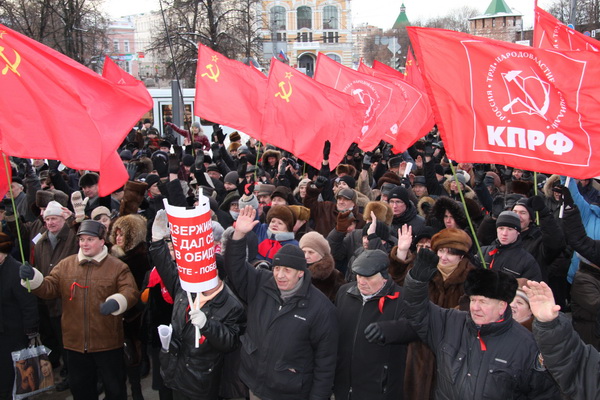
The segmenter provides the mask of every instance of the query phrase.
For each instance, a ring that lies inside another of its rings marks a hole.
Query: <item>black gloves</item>
[[[128,162],[126,168],[129,178],[129,180],[133,181],[134,180],[138,170],[138,166],[137,163],[136,163]]]
[[[325,161],[329,159],[330,151],[330,141],[328,140],[326,140],[324,144],[323,151],[323,161]]]
[[[247,158],[244,156],[239,159],[239,164],[237,172],[238,172],[238,177],[242,179],[245,177],[247,168]]]
[[[413,267],[409,272],[412,278],[418,281],[423,282],[428,282],[433,276],[437,270],[437,266],[439,259],[437,255],[430,250],[423,248],[417,254]]]
[[[483,164],[475,164],[474,167],[474,186],[477,186],[481,184],[484,180],[486,176],[486,172],[485,168]]]
[[[546,204],[542,196],[538,195],[534,196],[533,196],[527,200],[527,205],[533,209],[533,211],[537,211],[540,215],[544,215],[550,212],[549,211],[549,210],[546,206]]]
[[[323,176],[318,176],[315,182],[315,186],[320,189],[324,187],[326,184],[328,180],[327,177]]]
[[[100,305],[100,313],[103,315],[108,315],[118,310],[119,306],[118,302],[114,299],[109,299],[109,300],[105,302]]]
[[[220,147],[218,143],[214,143],[211,145],[212,155],[212,159],[215,164],[216,164],[221,160]]]
[[[225,133],[224,135],[223,130],[218,123],[213,125],[212,141],[221,144],[223,144],[225,137]]]
[[[503,197],[502,196],[498,196],[493,200],[492,205],[492,218],[497,219],[501,212],[505,211],[505,202]]]
[[[25,263],[20,266],[19,275],[21,279],[26,279],[30,280],[34,278],[34,270],[32,266],[27,263]]]
[[[373,343],[378,343],[383,344],[385,341],[385,337],[381,328],[378,323],[370,323],[366,328],[364,332],[366,338],[368,342]]]
[[[366,152],[363,157],[362,164],[362,169],[365,170],[369,170],[369,167],[370,169],[372,163],[371,161],[373,154],[372,152]]]
[[[168,165],[168,172],[171,174],[178,174],[180,169],[180,161],[177,155],[173,154],[169,154]]]
[[[567,208],[573,208],[574,206],[574,201],[570,191],[568,187],[564,186],[562,186],[563,203],[566,209]]]

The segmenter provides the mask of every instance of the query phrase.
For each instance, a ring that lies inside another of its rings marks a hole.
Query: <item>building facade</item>
[[[123,70],[136,77],[138,76],[138,71],[137,56],[135,38],[135,29],[132,16],[111,21],[107,32],[107,36],[109,41],[108,46],[109,51],[107,55],[117,63]]]
[[[490,4],[483,15],[476,16],[469,19],[469,30],[471,34],[488,38],[510,42],[516,42],[524,39],[522,14],[515,12],[508,6],[504,0],[492,0]]]
[[[267,65],[272,57],[276,57],[287,62],[293,67],[303,70],[307,75],[313,76],[317,54],[320,52],[349,67],[353,66],[352,52],[353,48],[350,0],[262,0],[260,14],[261,29],[260,34],[263,41],[263,58]]]

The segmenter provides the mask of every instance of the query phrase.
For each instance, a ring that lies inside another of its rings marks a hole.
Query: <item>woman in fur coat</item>
[[[346,282],[341,272],[335,268],[335,263],[333,259],[328,241],[318,232],[313,231],[307,233],[300,238],[299,247],[303,250],[311,275],[312,284],[327,296],[332,302],[335,300],[338,289]]]

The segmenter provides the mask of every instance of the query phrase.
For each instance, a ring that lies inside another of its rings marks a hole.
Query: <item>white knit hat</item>
[[[63,215],[62,205],[56,201],[55,202],[54,200],[49,202],[43,214],[43,217],[46,218],[49,216],[63,216],[62,213]]]

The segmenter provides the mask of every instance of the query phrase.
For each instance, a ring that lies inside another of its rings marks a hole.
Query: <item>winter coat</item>
[[[244,258],[246,244],[244,239],[232,240],[228,243],[225,258],[225,268],[232,284],[243,301],[247,302],[247,330],[241,338],[242,345],[240,377],[253,393],[261,399],[283,400],[304,399],[324,400],[329,399],[334,378],[339,332],[334,306],[327,297],[312,285],[309,271],[305,272],[302,285],[297,293],[285,303],[281,300],[280,293],[271,271],[254,269]]]
[[[547,322],[533,321],[533,333],[543,359],[544,365],[550,372],[560,387],[561,391],[571,400],[585,400],[597,398],[600,391],[600,355],[596,349],[584,343],[574,331],[568,318],[561,313],[558,318]]]
[[[308,266],[310,271],[312,284],[324,294],[333,302],[340,287],[346,283],[342,273],[339,270],[335,269],[335,263],[331,255],[328,254],[321,260],[311,264]]]
[[[80,253],[65,258],[54,267],[49,276],[44,278],[37,269],[34,278],[30,283],[34,294],[43,299],[61,298],[63,302],[63,311],[61,321],[64,349],[80,352],[98,352],[123,348],[124,338],[122,319],[122,313],[136,304],[139,294],[134,278],[126,264],[114,257],[108,254],[105,247],[106,256],[99,263],[95,261],[87,261]],[[107,298],[115,295],[125,301],[118,311],[110,315],[100,315],[100,305],[105,302]]]
[[[472,321],[469,312],[440,308],[427,300],[427,283],[414,280],[409,273],[405,282],[405,296],[407,307],[407,318],[420,337],[432,350],[436,357],[437,377],[435,392],[436,399],[545,399],[553,398],[558,391],[548,373],[535,368],[538,352],[532,333],[512,319],[511,308],[507,305],[503,319],[499,322],[478,326]]]
[[[497,238],[492,245],[483,247],[482,251],[486,264],[488,268],[494,268],[501,271],[512,274],[516,278],[524,278],[540,282],[542,279],[542,274],[540,268],[535,259],[531,254],[523,248],[520,234],[515,241],[515,242],[502,246]]]
[[[71,220],[67,220],[57,236],[57,244],[53,249],[49,237],[49,231],[44,232],[34,247],[34,265],[44,276],[48,276],[52,270],[59,262],[67,257],[77,253],[79,249],[78,239],[75,232],[71,227]],[[59,317],[62,313],[62,306],[60,298],[44,301],[45,304],[51,317]]]
[[[314,230],[318,232],[325,237],[334,229],[336,225],[338,212],[336,203],[329,201],[318,201],[320,190],[308,185],[306,195],[303,201],[304,206],[310,209],[310,213],[311,219],[314,223]],[[356,229],[362,229],[365,223],[357,204],[352,211],[353,214],[357,220]]]
[[[268,224],[265,223],[259,224],[253,229],[256,234],[258,243],[258,253],[256,259],[265,260],[271,263],[274,256],[280,248],[287,244],[298,246],[299,242],[294,237],[294,232],[281,232],[271,233],[268,229]]]
[[[217,399],[221,375],[226,373],[222,369],[225,354],[235,349],[239,344],[239,337],[245,326],[245,314],[243,306],[226,284],[219,294],[202,306],[201,310],[206,314],[207,323],[201,330],[200,346],[195,348],[195,328],[189,319],[189,304],[186,291],[181,288],[176,265],[172,259],[165,241],[161,240],[151,244],[149,250],[167,290],[173,295],[174,303],[171,324],[173,328],[171,343],[168,352],[160,350],[161,370],[165,385],[188,397],[198,399]],[[225,371],[229,375],[235,374],[235,371]]]
[[[429,400],[432,394],[436,379],[435,355],[426,344],[420,341],[416,341],[408,344],[408,350],[405,380],[405,392],[407,398]],[[437,306],[448,309],[458,308],[464,295],[464,289],[463,285],[468,273],[476,267],[466,258],[463,258],[445,281],[440,272],[436,272],[429,282],[429,300]],[[396,246],[390,254],[390,269],[394,274],[402,276],[402,285],[407,273],[412,267],[415,256],[411,252],[405,261],[401,261],[395,256],[397,249]]]
[[[355,282],[344,285],[338,293],[336,300],[337,315],[340,327],[340,334],[334,392],[336,400],[360,399],[379,400],[387,399],[392,400],[402,399],[407,346],[407,342],[417,339],[417,335],[405,319],[405,307],[403,301],[402,289],[389,278],[382,289],[365,303]],[[404,343],[386,344],[371,343],[366,340],[364,331],[371,322],[393,321],[394,329],[404,335]]]
[[[411,225],[413,235],[418,235],[425,225],[425,219],[419,215],[416,207],[411,200],[408,202],[406,210],[402,214],[398,216],[394,215],[390,229],[391,235],[397,236],[398,229],[399,229],[405,224]]]
[[[354,274],[352,273],[351,268],[354,259],[360,255],[365,250],[362,241],[362,229],[347,233],[340,232],[334,229],[326,236],[331,248],[331,253],[336,262],[337,268],[344,273],[347,281],[351,281],[355,280]],[[368,235],[368,246],[370,250],[379,249],[388,253],[392,245],[389,243],[385,243],[375,234]]]
[[[135,279],[138,288],[141,288],[147,272],[151,269],[148,257],[148,250],[146,241],[147,231],[147,222],[145,218],[137,214],[130,214],[117,218],[112,225],[109,241],[113,244],[109,252],[114,256],[117,257],[127,264]],[[123,235],[123,245],[116,245],[116,236],[118,231],[121,231]]]

